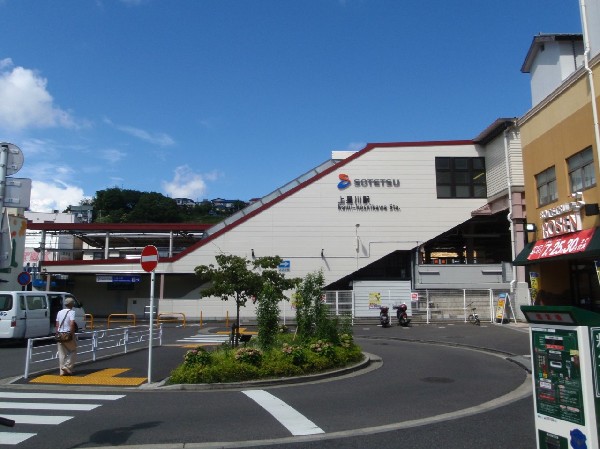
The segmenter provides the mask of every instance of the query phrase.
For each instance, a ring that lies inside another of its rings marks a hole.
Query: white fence
[[[99,355],[114,355],[120,353],[126,353],[133,348],[138,349],[142,344],[149,345],[150,327],[146,326],[135,326],[93,331],[80,332],[76,334],[78,343],[77,354],[78,362],[85,361],[95,361]],[[24,379],[28,379],[32,364],[38,364],[45,368],[58,359],[58,349],[53,336],[28,339],[24,376]],[[153,332],[153,345],[162,346],[162,325],[160,325],[157,332]]]
[[[409,299],[411,303],[411,315],[414,321],[421,321],[427,323],[441,321],[467,321],[472,308],[475,308],[481,321],[493,322],[496,317],[496,310],[498,299],[503,298],[508,299],[504,317],[505,320],[514,319],[514,304],[511,304],[507,290],[484,289],[428,289],[412,291],[413,296]],[[354,318],[368,318],[372,316],[357,316],[355,311],[362,309],[357,307],[355,296],[352,290],[325,292],[325,301],[328,305],[332,315],[348,315]]]

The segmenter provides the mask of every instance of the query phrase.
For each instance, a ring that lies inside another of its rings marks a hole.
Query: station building
[[[373,143],[356,152],[333,152],[331,158],[216,225],[204,230],[202,238],[176,254],[159,245],[160,260],[155,272],[158,285],[155,289],[160,311],[184,312],[188,316],[220,317],[235,312],[235,302],[200,298],[199,291],[202,287],[194,273],[195,266],[215,263],[216,254],[233,254],[250,259],[263,256],[280,256],[284,261],[280,269],[293,278],[322,270],[331,303],[338,307],[340,297],[351,297],[350,307],[354,316],[378,316],[378,305],[405,302],[417,310],[426,298],[426,307],[434,307],[428,296],[430,291],[453,289],[461,291],[465,289],[512,293],[515,306],[529,301],[524,269],[513,267],[511,262],[524,246],[524,191],[519,130],[514,119],[497,119],[475,139],[452,141],[404,142]],[[139,259],[106,257],[93,259],[44,261],[43,268],[49,277],[60,276],[91,313],[99,316],[130,312],[142,314],[148,302],[150,276],[141,269]],[[455,312],[458,318],[464,314],[464,301],[460,300]],[[241,310],[243,318],[254,315],[253,306]],[[291,304],[282,306],[284,316],[294,314]],[[488,293],[484,293],[484,302],[488,303]]]

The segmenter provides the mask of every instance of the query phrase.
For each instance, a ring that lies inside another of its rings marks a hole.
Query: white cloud
[[[120,161],[124,158],[126,157],[126,153],[116,149],[105,149],[100,151],[100,157],[108,162],[112,164],[114,164]]]
[[[163,191],[169,196],[175,198],[183,198],[198,199],[204,197],[207,189],[206,181],[214,181],[221,175],[217,172],[213,172],[205,174],[194,173],[188,165],[176,167],[172,181],[162,181]]]
[[[105,117],[104,122],[113,127],[125,133],[135,137],[139,139],[162,147],[167,146],[171,146],[175,144],[175,140],[165,133],[152,133],[145,130],[126,125],[119,125],[115,124],[109,119]]]
[[[29,128],[76,127],[75,121],[70,113],[55,106],[53,98],[47,90],[47,80],[32,70],[21,67],[14,67],[11,59],[7,58],[0,61],[0,101],[0,127],[13,131]]]
[[[67,184],[61,181],[55,181],[51,183],[32,180],[31,205],[30,210],[34,212],[51,212],[58,209],[61,212],[71,205],[79,205],[80,201],[85,198],[84,192],[81,188]]]

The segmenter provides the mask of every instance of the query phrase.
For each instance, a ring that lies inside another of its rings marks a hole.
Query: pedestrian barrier
[[[114,323],[128,323],[133,326],[136,326],[136,315],[132,313],[124,313],[120,314],[112,314],[108,316],[107,321],[107,328],[110,328],[111,324],[111,320]]]
[[[186,319],[185,314],[181,313],[171,312],[173,313],[159,313],[157,319],[157,323],[179,323],[181,322],[183,327],[187,326],[186,325]]]
[[[93,315],[89,314],[85,314],[85,317],[86,329],[93,330],[94,328],[94,319]]]
[[[76,334],[78,344],[77,355],[78,363],[85,361],[96,361],[99,355],[114,355],[128,352],[133,348],[137,349],[144,343],[148,344],[150,336],[150,329],[148,325],[82,332]],[[28,379],[32,364],[47,362],[58,359],[58,349],[54,336],[28,339],[24,375],[24,379]],[[158,325],[158,332],[154,332],[152,346],[162,346],[162,325]]]

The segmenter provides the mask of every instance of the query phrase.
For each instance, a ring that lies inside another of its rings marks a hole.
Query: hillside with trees
[[[97,191],[95,197],[82,201],[80,205],[93,206],[93,223],[205,223],[209,224],[216,223],[246,206],[246,202],[238,200],[227,201],[228,207],[223,207],[222,202],[205,200],[191,205],[178,205],[175,199],[163,195],[155,192],[144,192],[115,187]]]

